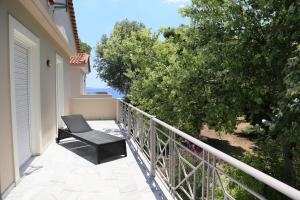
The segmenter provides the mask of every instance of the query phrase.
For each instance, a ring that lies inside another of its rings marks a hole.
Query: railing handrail
[[[163,126],[171,131],[175,133],[206,151],[218,157],[237,168],[249,175],[271,187],[285,195],[293,199],[300,199],[300,191],[274,178],[248,165],[236,159],[231,156],[226,154],[219,150],[193,137],[166,123],[147,113],[128,103],[122,100],[119,100],[123,103],[128,106],[136,110],[144,115],[148,117],[157,123]]]
[[[144,115],[149,118],[155,118],[155,116],[149,114],[143,111],[136,107],[135,107],[132,105],[124,101],[119,99],[119,101],[120,101],[126,105],[136,110]]]

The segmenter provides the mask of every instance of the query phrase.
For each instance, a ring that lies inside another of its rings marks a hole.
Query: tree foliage
[[[126,19],[116,23],[110,37],[103,35],[101,40],[98,44],[96,48],[96,52],[95,67],[98,73],[98,76],[108,83],[108,85],[113,87],[126,94],[128,93],[131,85],[132,80],[128,78],[127,73],[130,71],[134,71],[138,66],[138,61],[136,57],[140,50],[136,48],[142,48],[143,43],[148,41],[145,41],[146,37],[150,37],[150,31],[141,23],[134,21],[130,21]]]
[[[253,155],[245,155],[244,161],[261,170],[295,187],[300,188],[300,59],[300,1],[284,0],[269,1],[263,0],[240,0],[236,1],[226,0],[192,0],[191,4],[181,10],[182,15],[191,19],[191,23],[174,28],[163,28],[155,35],[143,26],[129,34],[121,34],[123,29],[117,24],[110,38],[105,37],[105,42],[101,42],[97,48],[98,60],[105,63],[97,66],[100,76],[106,80],[110,85],[128,93],[128,97],[132,103],[153,114],[173,125],[198,137],[199,130],[206,124],[218,131],[232,131],[236,128],[237,117],[243,116],[253,125],[259,127],[257,146],[257,152]],[[270,194],[270,190],[263,186],[259,186],[261,191],[266,194]],[[246,178],[235,171],[237,176]],[[244,195],[237,191],[237,196]],[[161,35],[165,39],[159,39]],[[277,194],[272,195],[277,198]]]
[[[85,53],[90,54],[90,53],[92,49],[92,47],[86,43],[81,41],[80,39],[80,49],[82,53]]]

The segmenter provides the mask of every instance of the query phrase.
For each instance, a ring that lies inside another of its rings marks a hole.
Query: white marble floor
[[[94,149],[77,140],[71,138],[63,140],[60,145],[53,143],[49,147],[42,155],[34,158],[27,168],[21,181],[10,193],[5,200],[134,200],[171,199],[170,195],[162,185],[158,178],[150,178],[148,168],[139,153],[135,151],[130,140],[127,141],[127,152],[128,156],[108,161],[99,165],[95,164],[95,156]],[[113,121],[89,121],[92,128],[106,132],[118,136],[122,135],[118,125]]]

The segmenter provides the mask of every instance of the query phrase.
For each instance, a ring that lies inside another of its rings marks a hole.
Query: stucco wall
[[[46,9],[47,9],[49,4],[48,5],[48,0],[40,0],[40,1],[44,7]]]
[[[82,114],[86,119],[93,120],[117,120],[117,100],[112,98],[92,98],[86,97],[88,98],[72,98],[71,103],[71,108],[70,112],[73,114]]]
[[[84,79],[84,75],[82,71],[81,71],[79,67],[70,66],[70,87],[71,91],[70,93],[71,97],[80,97],[78,96],[83,95]]]
[[[70,113],[70,108],[71,90],[71,81],[70,81],[72,76],[71,75],[71,70],[72,68],[69,63],[69,57],[65,57],[63,58],[64,60],[64,112],[66,115]]]
[[[0,0],[0,7],[0,70],[0,120],[1,124],[0,129],[0,155],[1,193],[7,189],[10,185],[14,183],[14,174],[13,155],[12,136],[10,102],[9,54],[9,41],[8,28],[9,14],[11,15],[40,39],[40,57],[41,99],[41,114],[42,136],[42,149],[45,149],[53,140],[56,134],[56,95],[55,86],[56,80],[55,63],[56,61],[55,56],[57,52],[64,58],[65,74],[65,110],[67,114],[69,111],[69,101],[70,97],[69,90],[69,75],[68,64],[69,58],[59,46],[52,40],[48,34],[22,6],[17,0]],[[53,66],[49,68],[45,65],[48,58]]]

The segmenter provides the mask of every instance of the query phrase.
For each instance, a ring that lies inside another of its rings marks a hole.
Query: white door
[[[57,120],[57,124],[58,128],[64,127],[64,124],[61,118],[64,114],[64,80],[63,76],[64,76],[63,70],[64,72],[63,63],[63,59],[60,55],[56,54],[56,102]]]
[[[14,45],[14,55],[15,77],[15,89],[16,111],[16,123],[18,143],[18,152],[19,166],[23,165],[32,155],[31,151],[30,116],[30,81],[30,49],[21,43],[15,40]]]

